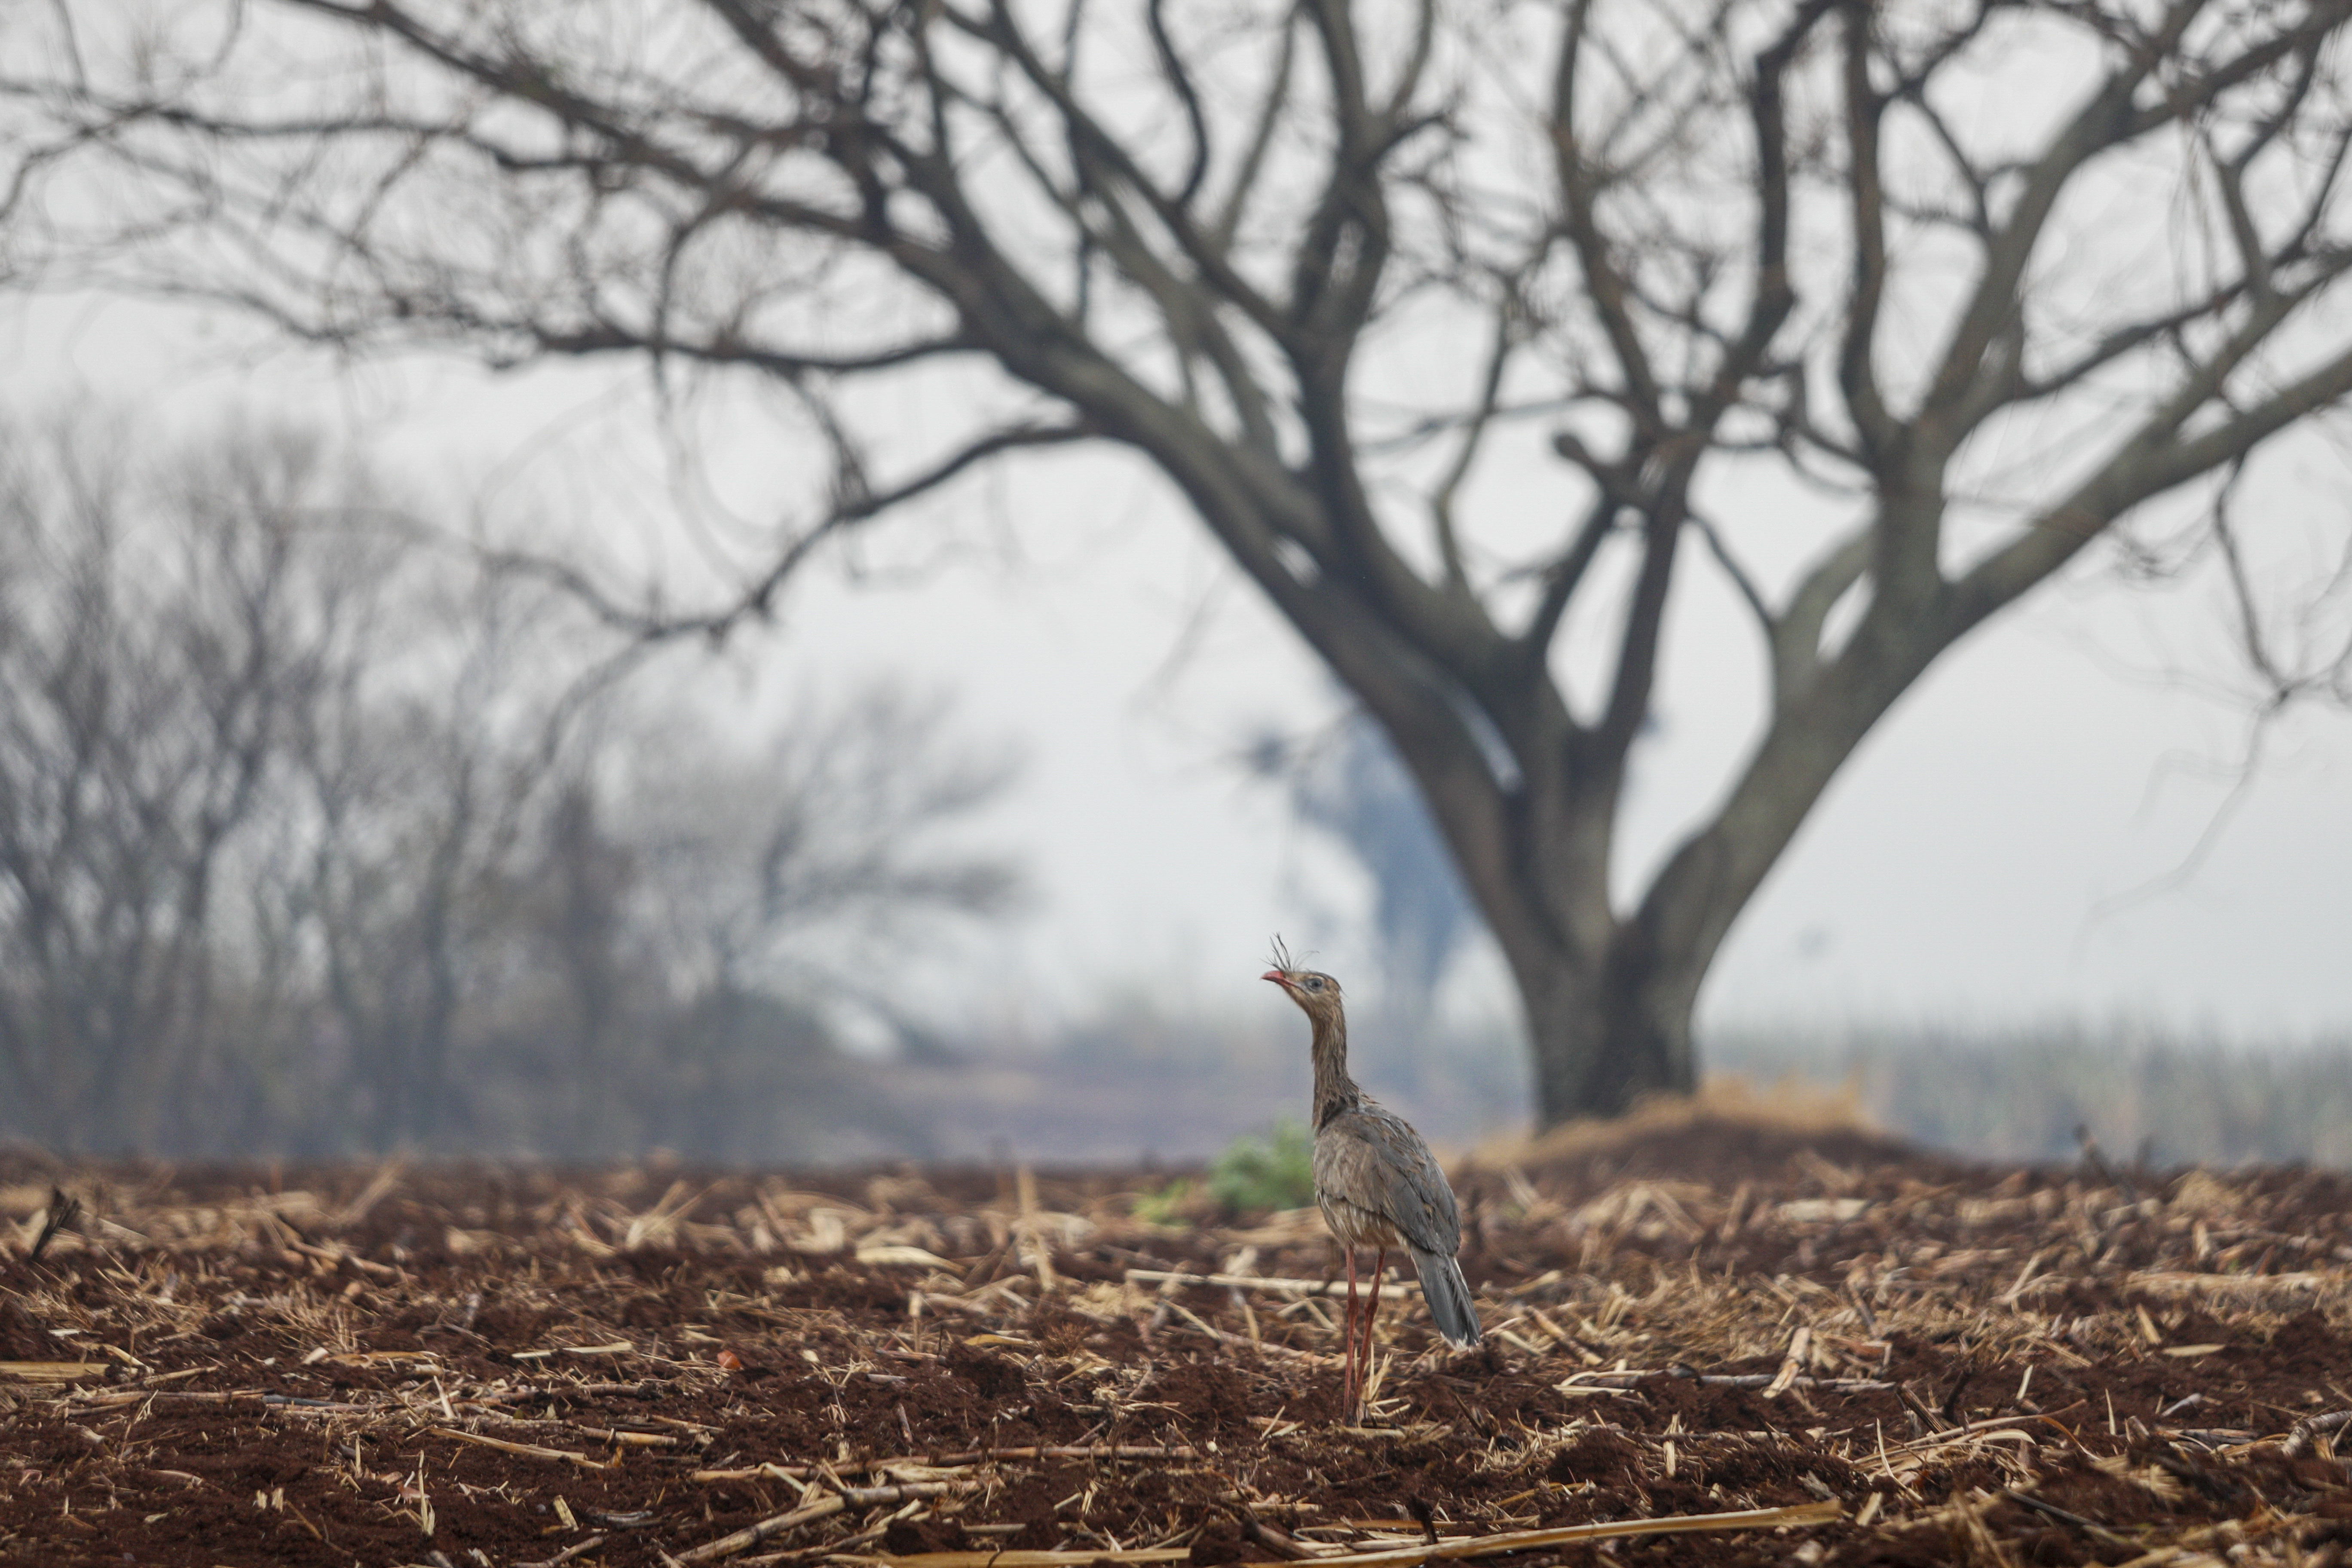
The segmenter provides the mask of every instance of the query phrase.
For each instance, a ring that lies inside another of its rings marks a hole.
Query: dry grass
[[[1496,1166],[1534,1165],[1606,1155],[1610,1152],[1708,1129],[1743,1127],[1801,1140],[1837,1133],[1887,1137],[1864,1107],[1858,1080],[1850,1079],[1835,1089],[1789,1074],[1764,1084],[1741,1074],[1717,1074],[1706,1076],[1695,1096],[1649,1096],[1626,1116],[1611,1120],[1584,1119],[1567,1122],[1538,1134],[1492,1140],[1475,1151],[1478,1163]]]

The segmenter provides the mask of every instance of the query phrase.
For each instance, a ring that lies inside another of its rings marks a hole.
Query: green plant
[[[1264,1137],[1245,1135],[1231,1142],[1212,1163],[1208,1177],[1209,1194],[1229,1210],[1302,1208],[1313,1200],[1312,1141],[1306,1128],[1296,1121],[1283,1121]]]
[[[1151,1225],[1182,1226],[1189,1225],[1191,1217],[1186,1211],[1197,1194],[1199,1184],[1192,1179],[1179,1177],[1159,1189],[1137,1194],[1132,1200],[1131,1212],[1136,1218]]]

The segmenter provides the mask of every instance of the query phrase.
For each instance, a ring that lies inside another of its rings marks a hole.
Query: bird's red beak
[[[1270,970],[1260,977],[1264,980],[1275,983],[1288,990],[1290,984],[1286,973],[1279,970]]]

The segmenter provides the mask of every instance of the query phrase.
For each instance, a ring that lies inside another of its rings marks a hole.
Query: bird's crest
[[[1286,973],[1296,967],[1282,938],[1277,933],[1272,940],[1270,963],[1274,968]]]

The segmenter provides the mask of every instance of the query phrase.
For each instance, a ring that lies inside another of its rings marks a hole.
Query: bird
[[[1329,974],[1297,968],[1277,938],[1272,968],[1260,978],[1280,985],[1310,1021],[1314,1089],[1313,1179],[1318,1207],[1346,1258],[1349,1289],[1346,1327],[1345,1405],[1359,1415],[1386,1251],[1398,1248],[1412,1257],[1435,1327],[1449,1342],[1466,1346],[1478,1344],[1483,1332],[1456,1256],[1461,1233],[1458,1205],[1444,1173],[1423,1140],[1403,1119],[1364,1094],[1348,1073],[1346,1022],[1341,987]],[[1379,1249],[1358,1345],[1356,1252],[1363,1247]]]

